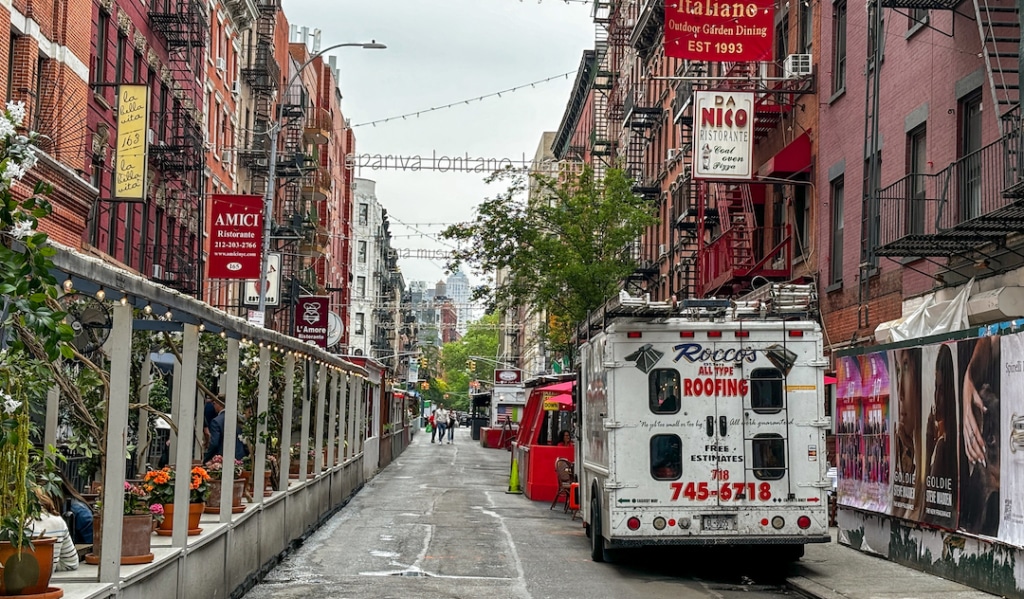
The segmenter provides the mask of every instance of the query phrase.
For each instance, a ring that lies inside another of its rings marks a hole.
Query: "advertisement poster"
[[[1001,441],[1002,442],[1000,398],[1001,390],[1001,370],[1005,367],[1000,358],[1000,337],[990,336],[958,342],[958,350],[960,379],[963,383],[959,402],[962,437],[959,474],[959,529],[969,533],[995,537],[999,534],[1002,507],[1000,484]]]
[[[149,88],[145,85],[124,84],[118,86],[116,156],[114,172],[114,199],[124,201],[142,201],[146,199],[146,175],[148,144],[149,102]]]
[[[956,363],[957,344],[940,344],[927,346],[922,349],[922,393],[921,413],[924,419],[924,465],[925,471],[923,522],[951,530],[956,529],[958,517],[958,421],[958,401]]]
[[[753,177],[754,115],[754,96],[753,92],[697,91],[694,95],[696,126],[695,142],[697,151],[693,152],[693,172],[695,178],[710,179],[749,180]]]
[[[210,253],[208,261],[209,277],[217,279],[256,279],[260,278],[262,248],[264,199],[260,196],[250,195],[212,194],[211,201]]]
[[[838,503],[859,508],[859,483],[862,475],[861,430],[860,402],[861,388],[861,371],[857,357],[838,357],[837,372],[836,452],[838,463]]]
[[[329,300],[328,296],[300,296],[296,303],[294,323],[294,336],[303,341],[323,348],[327,347]]]
[[[924,479],[921,399],[922,367],[922,349],[918,347],[895,350],[891,352],[895,382],[895,420],[893,426],[891,459],[892,463],[892,492],[891,515],[919,522],[923,509]]]
[[[1024,334],[1001,337],[1002,375],[1005,379],[1003,383],[1003,400],[1001,404],[1001,421],[1007,424],[1001,428],[1010,436],[1002,442],[1000,459],[1001,469],[1001,485],[1004,490],[999,537],[1008,543],[1019,546],[1024,546]]]
[[[884,351],[859,356],[861,372],[862,390],[861,407],[862,431],[861,445],[864,464],[860,485],[859,503],[866,509],[882,512],[889,510],[890,476],[889,407],[890,393],[890,380],[888,358]]]
[[[715,62],[768,61],[773,59],[774,10],[775,2],[771,0],[753,0],[742,3],[728,2],[724,0],[680,0],[676,3],[667,3],[665,7],[665,56],[690,60]]]

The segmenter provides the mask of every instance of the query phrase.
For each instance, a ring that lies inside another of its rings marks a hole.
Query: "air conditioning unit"
[[[148,129],[147,132],[147,144],[151,145],[155,143],[156,137],[155,131],[152,129]]]
[[[794,79],[812,74],[812,62],[810,54],[789,54],[784,61],[784,77],[788,79]]]
[[[226,71],[226,59],[223,57],[216,57],[216,66],[217,70],[222,71]]]
[[[681,149],[675,148],[669,148],[667,151],[667,155],[666,160],[670,162],[680,157],[682,153]]]
[[[234,81],[232,86],[231,93],[236,96],[240,95],[241,92],[240,83],[237,79],[236,81]]]
[[[154,264],[152,268],[152,278],[157,279],[163,279],[164,273],[164,269],[162,265],[158,264]]]
[[[659,251],[658,256],[659,254],[659,258],[662,257],[666,256],[668,253],[668,249],[666,244],[660,244],[658,249]]]

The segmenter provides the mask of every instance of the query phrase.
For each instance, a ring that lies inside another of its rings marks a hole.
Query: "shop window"
[[[782,436],[778,434],[758,434],[752,439],[753,473],[755,477],[761,480],[777,480],[783,478],[786,472],[785,449],[785,442]]]
[[[682,474],[682,458],[681,441],[679,436],[672,434],[654,435],[650,441],[650,460],[652,477],[657,480],[678,480]]]
[[[671,369],[656,369],[649,374],[649,405],[651,412],[658,414],[673,414],[679,412],[680,378],[678,371]]]
[[[751,407],[755,413],[773,413],[782,410],[784,406],[783,383],[783,374],[776,368],[757,368],[752,371],[750,377],[750,385]]]

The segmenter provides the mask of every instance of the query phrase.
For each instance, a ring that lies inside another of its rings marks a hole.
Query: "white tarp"
[[[936,302],[933,294],[923,304],[910,314],[904,317],[889,329],[890,341],[894,342],[963,330],[969,327],[967,306],[974,283],[973,277],[963,288],[957,296],[948,302]]]

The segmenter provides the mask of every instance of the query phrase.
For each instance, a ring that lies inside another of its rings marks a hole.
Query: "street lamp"
[[[277,104],[275,112],[277,120],[273,125],[269,125],[265,132],[270,138],[270,153],[268,169],[268,180],[264,198],[264,214],[261,265],[259,282],[258,323],[260,327],[265,327],[267,272],[269,257],[270,242],[274,195],[276,190],[276,169],[278,137],[283,123],[280,118],[280,104]],[[363,49],[387,49],[386,45],[372,40],[367,43],[339,43],[323,49],[313,54],[302,64],[298,68],[285,85],[283,89],[285,94],[308,65],[329,51],[345,47],[359,47]]]

